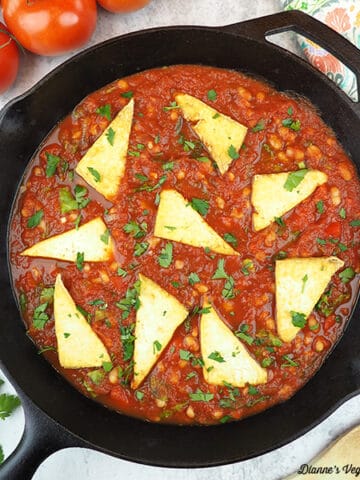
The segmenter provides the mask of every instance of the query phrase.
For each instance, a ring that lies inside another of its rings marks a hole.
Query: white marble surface
[[[302,463],[307,463],[331,441],[351,427],[360,423],[360,395],[350,400],[319,425],[302,437],[282,448],[254,459],[226,466],[207,469],[167,469],[138,465],[85,449],[70,449],[59,452],[48,458],[40,467],[32,480],[96,480],[119,480],[125,478],[129,480],[222,480],[278,480],[297,470]],[[98,25],[90,44],[94,44],[120,34],[154,26],[184,24],[213,25],[223,25],[275,12],[280,9],[278,0],[260,0],[249,2],[238,0],[153,0],[149,6],[139,12],[122,16],[100,11]],[[0,108],[13,98],[25,92],[47,73],[69,57],[52,58],[38,57],[28,53],[22,59],[19,75],[14,87],[0,97]],[[24,425],[23,411],[19,409],[13,416],[0,424],[0,441],[7,456],[14,449],[21,436]],[[289,37],[285,43],[292,49],[296,49]],[[0,371],[0,378],[5,376]],[[325,479],[325,475],[318,478]]]

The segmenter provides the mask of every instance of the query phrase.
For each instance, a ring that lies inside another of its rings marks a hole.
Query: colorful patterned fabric
[[[360,48],[360,0],[310,0],[306,1],[296,0],[280,0],[284,9],[289,10],[297,9],[311,15],[331,27]],[[298,41],[303,51],[310,62],[329,77],[356,102],[358,98],[356,79],[353,73],[337,59],[310,40],[299,35]]]

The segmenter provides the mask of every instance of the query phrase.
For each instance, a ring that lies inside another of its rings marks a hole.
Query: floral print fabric
[[[306,1],[294,0],[280,0],[285,10],[291,10],[295,9],[300,10],[315,17],[335,30],[360,48],[360,0],[310,0]],[[330,78],[351,97],[354,101],[358,101],[358,96],[356,79],[353,73],[335,57],[324,50],[315,43],[299,35],[298,38],[299,43],[304,53],[311,63]]]

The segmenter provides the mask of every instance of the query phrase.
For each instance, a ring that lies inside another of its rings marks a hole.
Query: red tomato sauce
[[[28,333],[47,360],[81,392],[118,411],[152,421],[186,424],[209,424],[244,418],[289,398],[316,372],[342,333],[357,294],[359,266],[360,187],[355,168],[331,130],[325,125],[316,111],[306,100],[279,92],[263,82],[233,71],[189,65],[149,70],[117,81],[88,96],[57,126],[32,159],[19,192],[11,225],[10,252],[13,278]],[[130,387],[133,369],[132,355],[135,309],[130,308],[127,316],[116,304],[134,289],[140,271],[181,301],[192,312],[201,306],[205,295],[210,299],[221,318],[234,331],[243,330],[249,338],[244,344],[250,353],[268,372],[268,382],[255,388],[208,385],[203,378],[199,334],[199,314],[193,313],[176,331],[171,341],[142,385],[134,392]],[[274,265],[277,258],[328,256],[340,257],[353,274],[345,281],[336,273],[304,327],[291,343],[280,342],[276,332]],[[209,209],[205,219],[220,235],[232,234],[239,256],[224,256],[173,241],[173,259],[168,269],[159,266],[159,256],[167,241],[153,236],[159,191],[173,187],[186,198],[200,198],[208,201]],[[91,326],[108,349],[113,363],[106,369],[62,369],[58,362],[52,303],[52,289],[58,272],[78,307],[86,311]],[[136,102],[125,175],[115,202],[108,202],[73,171],[77,163],[131,96]],[[253,175],[296,170],[303,167],[325,171],[329,182],[317,188],[313,194],[282,217],[282,225],[275,222],[260,232],[252,229],[251,183]],[[174,95],[181,92],[191,94],[249,128],[243,147],[227,172],[222,177],[211,161],[208,153],[174,103]],[[77,221],[83,223],[102,215],[116,244],[116,253],[111,262],[86,263],[81,271],[75,264],[55,260],[20,256],[24,249],[43,239],[73,229]],[[84,198],[91,199],[86,206],[61,215],[58,190],[66,188],[74,194],[76,184],[86,188]],[[211,279],[222,257],[226,273],[234,277],[234,298],[223,298],[224,280]],[[122,228],[130,221],[146,224],[146,233],[139,241]],[[48,300],[47,320],[41,329],[33,324],[34,309]],[[61,157],[54,175],[46,177],[48,153]],[[194,401],[188,395],[199,390],[214,395],[210,401]],[[41,209],[43,215],[37,227],[29,228],[28,219]],[[136,242],[147,242],[148,248],[141,256],[133,255]],[[137,191],[145,183],[154,187],[165,174],[165,181],[152,191]],[[282,124],[288,117],[299,122],[300,128],[294,130]],[[192,285],[189,281],[190,273],[196,273],[201,281]],[[190,361],[180,358],[180,350],[189,352]],[[216,91],[216,99],[209,100],[209,90]],[[101,107],[110,106],[109,119]]]

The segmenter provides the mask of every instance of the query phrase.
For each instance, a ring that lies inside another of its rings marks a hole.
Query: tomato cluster
[[[95,0],[2,0],[3,16],[7,26],[0,22],[0,94],[10,87],[16,78],[19,62],[19,44],[35,54],[48,56],[60,55],[78,48],[87,42],[95,30],[97,18],[97,4]],[[96,0],[102,7],[111,12],[126,13],[144,7],[151,0]]]

